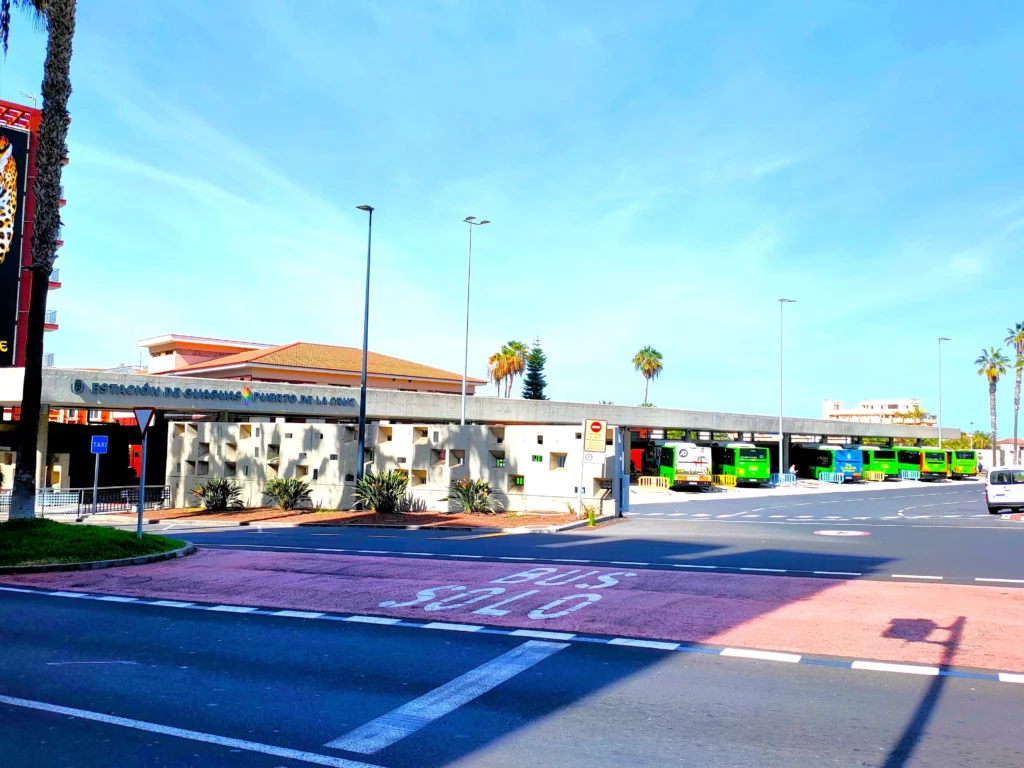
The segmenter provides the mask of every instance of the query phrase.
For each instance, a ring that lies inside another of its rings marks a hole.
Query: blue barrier
[[[900,470],[899,475],[901,479],[918,480],[920,479],[920,471],[916,470]]]
[[[773,473],[770,477],[770,484],[776,487],[792,485],[797,485],[797,478],[795,474],[789,473],[784,473],[780,475],[779,473]]]
[[[843,473],[823,472],[818,475],[818,481],[827,483],[840,484],[844,483],[845,477]]]

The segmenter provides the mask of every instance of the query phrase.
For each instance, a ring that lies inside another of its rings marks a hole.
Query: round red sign
[[[596,433],[600,432],[601,428],[601,426],[600,422],[593,422],[590,426],[591,431],[595,433]]]

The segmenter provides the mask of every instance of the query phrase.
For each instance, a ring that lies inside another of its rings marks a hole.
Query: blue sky
[[[778,304],[780,295],[799,300],[787,309],[787,413],[819,415],[822,398],[920,397],[928,411],[937,408],[937,336],[945,335],[944,411],[947,425],[986,427],[988,394],[972,363],[982,347],[1000,343],[1009,324],[1023,319],[1024,145],[1021,141],[1024,6],[995,0],[968,7],[960,2],[608,2],[248,1],[151,3],[81,2],[75,48],[60,290],[50,296],[62,328],[47,339],[59,365],[105,366],[138,359],[137,339],[170,332],[264,341],[360,345],[366,220],[355,204],[376,205],[370,345],[376,351],[461,370],[467,214],[494,220],[475,234],[470,373],[483,376],[487,356],[506,340],[540,337],[548,356],[549,393],[554,399],[640,403],[644,382],[629,360],[646,343],[665,354],[665,371],[650,387],[658,406],[774,413],[778,402]],[[19,16],[0,76],[0,98],[38,92],[44,39]],[[1006,379],[1000,393],[1001,436],[1009,433],[1013,383]]]

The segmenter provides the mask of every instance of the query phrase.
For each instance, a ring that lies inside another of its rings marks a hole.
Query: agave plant
[[[450,501],[456,508],[469,513],[495,513],[500,507],[500,501],[493,496],[495,491],[489,482],[482,480],[461,479],[452,482],[447,496],[443,497],[440,501]]]
[[[236,483],[228,479],[220,478],[213,478],[208,481],[197,486],[192,491],[192,495],[199,501],[203,508],[209,511],[216,512],[242,508],[242,503],[240,499],[242,490]]]
[[[355,499],[366,509],[371,509],[380,514],[394,514],[399,512],[404,501],[409,479],[406,474],[397,470],[389,470],[381,473],[368,472],[357,482],[354,492]]]
[[[296,478],[275,478],[265,482],[264,493],[272,498],[281,509],[288,510],[296,509],[300,504],[310,501],[311,491],[309,484]]]

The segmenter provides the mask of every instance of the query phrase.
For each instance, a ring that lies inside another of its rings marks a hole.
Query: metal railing
[[[42,517],[80,518],[92,512],[93,488],[80,488],[78,489],[44,489],[36,492],[36,515]],[[99,487],[96,497],[96,513],[116,513],[131,512],[137,509],[139,494],[139,486]],[[170,499],[169,486],[145,486],[144,509],[163,509],[169,507]],[[7,519],[10,507],[11,490],[0,490],[0,519]]]
[[[920,480],[920,470],[900,470],[899,475],[901,479],[916,480]]]
[[[49,282],[60,283],[60,269],[55,269],[51,271],[49,278]]]
[[[863,473],[864,479],[869,481],[878,482],[885,482],[887,477],[886,473],[877,471],[867,471]]]
[[[797,485],[797,475],[790,473],[773,473],[770,477],[770,484],[776,487]]]
[[[843,473],[827,472],[823,472],[819,474],[817,479],[821,482],[835,484],[843,484],[845,481],[845,477]]]
[[[659,476],[639,476],[637,484],[639,488],[646,489],[652,489],[657,488],[664,489],[668,489],[669,486],[667,477]]]
[[[45,324],[57,324],[57,312],[54,310],[48,310],[45,314]]]
[[[716,486],[731,487],[736,487],[737,483],[737,477],[733,475],[726,475],[721,474],[717,475],[712,475],[712,484]]]

